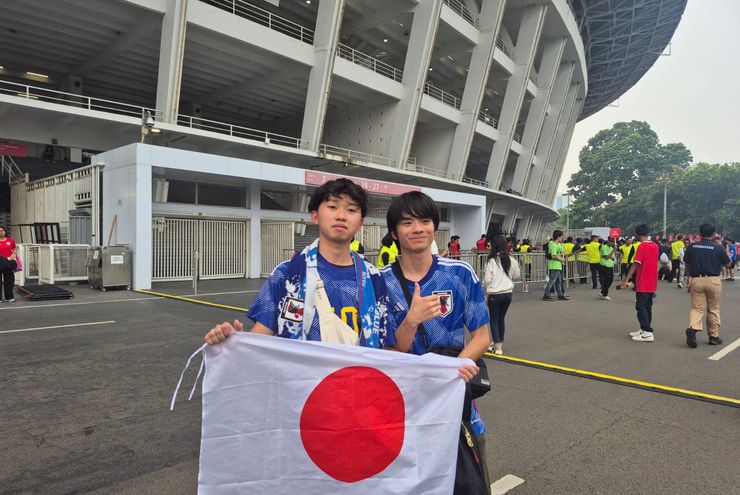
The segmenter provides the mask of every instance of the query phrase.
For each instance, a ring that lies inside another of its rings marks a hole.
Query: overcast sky
[[[657,134],[661,144],[683,142],[692,153],[695,162],[722,163],[734,161],[740,162],[740,0],[689,0],[682,19],[673,37],[670,56],[661,56],[637,84],[620,97],[613,107],[607,107],[588,118],[577,123],[557,193],[564,193],[571,175],[579,170],[578,155],[589,139],[600,130],[610,128],[615,122],[635,120],[646,121]]]

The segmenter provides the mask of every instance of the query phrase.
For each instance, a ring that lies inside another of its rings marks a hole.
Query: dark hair
[[[368,198],[364,189],[347,178],[339,178],[325,183],[315,190],[310,199],[308,206],[308,212],[317,211],[322,203],[332,198],[339,198],[344,195],[351,199],[359,205],[361,212],[361,217],[365,218],[368,208]]]
[[[681,240],[683,239],[683,235],[678,235],[677,238],[677,240]]]
[[[709,223],[704,223],[699,226],[699,229],[701,237],[705,238],[709,238],[710,237],[714,234],[716,229],[714,225]]]
[[[501,235],[494,237],[488,259],[498,259],[506,275],[509,276],[509,272],[511,265],[511,261],[507,242],[505,238]]]
[[[597,235],[591,235],[591,242],[593,242],[595,238],[596,239],[598,240],[599,236]]]
[[[440,222],[440,216],[438,207],[431,197],[419,191],[411,191],[402,194],[394,199],[389,206],[386,216],[388,231],[395,234],[399,222],[403,219],[404,215],[408,215],[420,219],[429,219],[433,222],[435,231],[437,230]]]
[[[553,239],[554,240],[558,238],[563,236],[563,232],[560,230],[554,230],[553,233],[552,237]]]
[[[636,226],[635,231],[636,235],[641,236],[647,236],[649,233],[649,229],[647,225],[645,224],[640,224]]]
[[[572,235],[571,237],[570,235],[566,240],[566,242],[568,242],[572,243],[573,239]]]

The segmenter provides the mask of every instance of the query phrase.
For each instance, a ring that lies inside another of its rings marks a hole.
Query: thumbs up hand
[[[414,291],[410,308],[406,317],[415,327],[440,315],[441,313],[441,306],[439,297],[435,295],[425,296],[421,296],[419,283],[415,283]]]

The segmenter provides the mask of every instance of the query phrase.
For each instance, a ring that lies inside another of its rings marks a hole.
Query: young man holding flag
[[[472,267],[465,262],[434,256],[430,250],[440,221],[439,210],[436,204],[428,195],[415,191],[402,194],[393,200],[387,213],[388,230],[399,245],[400,259],[395,265],[384,267],[381,271],[389,291],[389,305],[392,314],[398,325],[395,336],[395,347],[399,351],[422,355],[440,347],[460,349],[457,358],[471,358],[474,362],[483,356],[491,341],[489,326],[490,319],[481,284]],[[471,423],[478,442],[486,480],[488,480],[488,469],[485,461],[484,440],[485,426],[475,404],[472,404]],[[465,344],[465,327],[472,337],[469,343]]]

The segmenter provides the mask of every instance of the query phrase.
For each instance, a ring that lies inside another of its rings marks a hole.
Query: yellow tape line
[[[662,385],[619,377],[605,374],[545,363],[502,355],[497,355],[486,352],[485,356],[517,363],[530,365],[542,368],[576,374],[620,383],[640,386],[645,388],[683,394],[685,395],[725,402],[732,404],[740,405],[740,400],[731,398]]]
[[[234,310],[237,311],[244,312],[248,311],[248,308],[239,307],[219,304],[190,298],[186,297],[173,295],[164,293],[160,293],[141,289],[134,289],[134,293],[135,292],[167,298],[214,307],[224,309]]]

